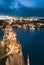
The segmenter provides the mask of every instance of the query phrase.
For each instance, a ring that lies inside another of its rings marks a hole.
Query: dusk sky
[[[19,16],[30,17],[34,16],[33,17],[37,16],[38,17],[44,17],[44,0],[0,0],[0,15],[6,15],[15,16]]]

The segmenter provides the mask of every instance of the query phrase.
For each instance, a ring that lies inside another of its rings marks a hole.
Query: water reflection
[[[0,40],[2,40],[3,39],[4,31],[0,30]]]
[[[21,29],[15,29],[16,32],[21,43],[23,52],[26,60],[27,55],[29,54],[30,58],[30,61],[31,65],[44,65],[44,28],[40,29],[31,29],[27,30]]]
[[[25,30],[24,29],[14,28],[14,32],[15,30],[17,34],[19,39],[22,46],[23,53],[25,60],[26,63],[27,58],[28,53],[29,55],[31,65],[44,65],[44,28],[34,28],[33,30],[33,28]],[[0,31],[0,41],[3,37],[3,33],[5,32]]]

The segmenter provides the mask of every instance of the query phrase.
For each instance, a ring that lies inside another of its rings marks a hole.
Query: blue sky
[[[5,6],[5,5],[10,7],[10,6],[13,6],[13,7],[16,6],[16,4],[20,3],[21,4],[27,7],[37,7],[37,8],[40,8],[41,7],[41,8],[44,8],[44,0],[0,0],[0,3],[2,6]],[[18,6],[18,5],[17,6]]]
[[[6,15],[17,16],[41,16],[39,17],[44,16],[44,0],[0,0],[0,15]],[[33,11],[33,12],[32,13],[32,11]],[[37,14],[36,15],[36,13],[37,13]],[[24,14],[25,15],[23,15],[23,14]]]
[[[44,8],[44,0],[19,0],[20,2],[21,3],[26,6],[29,7],[36,7],[39,8],[37,7],[42,8],[40,7]]]

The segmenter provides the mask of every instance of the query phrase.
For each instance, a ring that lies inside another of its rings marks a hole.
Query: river
[[[15,31],[16,31],[18,38],[22,46],[22,49],[25,61],[26,63],[27,55],[29,54],[30,61],[30,65],[44,65],[44,28],[39,29],[38,27],[38,29],[34,28],[26,29],[27,30],[16,28],[12,29]],[[4,39],[3,38],[3,33],[5,33],[0,30],[0,40]]]

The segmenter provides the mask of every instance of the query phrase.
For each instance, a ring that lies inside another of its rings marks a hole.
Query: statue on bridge
[[[1,46],[2,50],[1,48],[2,51],[0,51],[1,54],[2,52],[2,55],[0,54],[0,60],[4,58],[4,57],[8,57],[7,58],[5,62],[5,65],[25,65],[23,57],[21,45],[17,37],[17,35],[13,30],[11,26],[12,25],[7,25],[5,29],[5,32],[3,37],[3,41],[1,41]]]

